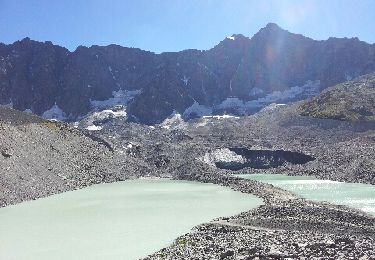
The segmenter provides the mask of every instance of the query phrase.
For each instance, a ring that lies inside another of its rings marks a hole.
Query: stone
[[[228,250],[225,252],[220,254],[220,259],[225,259],[230,256],[233,256],[234,255],[234,251],[232,250]]]

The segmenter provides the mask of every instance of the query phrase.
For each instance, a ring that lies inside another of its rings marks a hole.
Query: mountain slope
[[[269,24],[250,39],[242,35],[234,35],[225,39],[212,49],[206,51],[190,50],[173,53],[156,54],[138,49],[122,47],[117,45],[84,47],[80,46],[73,52],[49,42],[44,43],[33,41],[27,38],[9,45],[0,44],[0,104],[11,106],[19,110],[30,110],[35,114],[53,117],[53,111],[60,111],[58,117],[68,120],[76,120],[97,108],[101,101],[109,101],[120,92],[125,96],[120,103],[128,107],[129,119],[149,124],[159,123],[175,111],[183,115],[188,107],[190,112],[184,114],[187,119],[201,114],[202,109],[215,114],[230,113],[242,115],[251,113],[272,102],[286,102],[300,99],[316,94],[322,89],[358,76],[375,71],[375,46],[355,39],[341,39],[331,38],[325,41],[318,41],[283,30],[275,24]]]
[[[375,122],[375,73],[360,77],[352,81],[343,83],[327,89],[319,95],[301,105],[300,110],[302,115],[320,118],[326,118],[353,121],[370,121]]]
[[[109,142],[82,132],[63,123],[50,122],[39,117],[31,115],[8,108],[0,108],[0,207],[65,191],[84,187],[97,183],[110,182],[144,174],[148,170],[143,170],[144,164],[133,158],[129,159],[125,156],[114,153]]]

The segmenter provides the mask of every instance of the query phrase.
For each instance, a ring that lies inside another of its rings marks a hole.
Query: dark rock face
[[[221,169],[238,170],[246,168],[263,169],[273,168],[278,167],[284,165],[288,163],[293,164],[304,164],[314,160],[314,157],[302,153],[289,151],[279,150],[252,150],[244,148],[230,148],[229,150],[240,156],[244,158],[244,162],[224,162],[220,161],[215,163],[216,167]]]
[[[49,42],[36,42],[27,38],[9,45],[0,44],[0,104],[12,104],[14,108],[21,110],[29,109],[39,115],[56,104],[63,110],[69,119],[75,120],[80,116],[87,114],[92,108],[90,100],[105,100],[111,98],[113,91],[124,90],[142,90],[141,94],[137,95],[128,106],[129,119],[149,124],[158,123],[171,114],[174,110],[182,114],[186,109],[196,102],[203,106],[214,107],[230,97],[236,97],[245,102],[263,97],[275,91],[284,91],[296,86],[302,86],[309,80],[320,80],[320,90],[351,78],[375,71],[375,46],[355,39],[339,39],[331,38],[326,41],[315,41],[300,35],[290,33],[273,24],[269,24],[250,39],[239,34],[225,39],[212,49],[206,51],[190,50],[173,53],[156,54],[138,49],[121,47],[117,45],[84,47],[80,46],[73,52]],[[245,113],[227,108],[217,108],[220,113]]]
[[[121,89],[132,90],[141,89],[150,84],[151,80],[149,73],[156,63],[152,61],[156,55],[152,53],[131,48],[124,48],[113,44],[105,47],[93,46],[89,48],[79,46],[76,51],[70,53],[67,49],[48,43],[37,42],[26,38],[11,45],[0,45],[0,104],[7,104],[12,103],[13,107],[19,110],[29,109],[40,116],[56,103],[71,119],[75,119],[79,116],[87,114],[90,110],[90,100],[105,100],[112,97],[112,92]]]
[[[13,155],[3,150],[2,152],[1,150],[1,155],[6,158],[9,158]]]

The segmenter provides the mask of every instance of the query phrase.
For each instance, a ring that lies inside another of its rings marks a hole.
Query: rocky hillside
[[[318,96],[311,99],[303,103],[300,108],[301,115],[310,116],[320,118],[326,118],[351,121],[370,121],[375,122],[375,74],[368,74],[352,81],[343,83],[326,90]]]
[[[110,144],[103,139],[86,134],[63,123],[50,122],[38,117],[7,108],[0,108],[0,207],[65,191],[84,187],[92,184],[126,179],[132,176],[139,175],[146,171],[142,169],[142,163],[138,163],[136,159],[119,158],[113,151]]]
[[[375,125],[328,119],[300,116],[298,104],[271,107],[251,116],[243,117],[208,117],[192,120],[188,122],[176,121],[171,125],[149,126],[127,122],[123,120],[110,120],[102,124],[102,130],[90,134],[61,123],[46,121],[41,118],[7,108],[0,108],[0,207],[98,183],[114,181],[143,176],[171,177],[176,179],[206,182],[223,185],[242,192],[252,193],[262,198],[265,204],[258,208],[233,217],[221,218],[195,228],[193,232],[179,237],[173,244],[144,259],[197,259],[249,259],[253,258],[268,259],[302,258],[331,259],[372,259],[375,235],[374,218],[360,211],[341,206],[308,201],[268,184],[233,177],[231,173],[238,169],[236,173],[247,172],[280,173],[296,175],[312,175],[324,179],[375,184],[375,144]]]
[[[191,118],[202,115],[231,113],[241,115],[251,113],[272,102],[284,103],[316,94],[322,89],[375,70],[375,44],[370,45],[355,38],[349,39],[330,38],[325,41],[317,41],[286,31],[273,24],[269,24],[251,38],[240,35],[234,35],[225,39],[208,51],[190,50],[173,53],[156,54],[138,49],[122,47],[117,45],[84,47],[80,46],[73,52],[49,42],[38,42],[26,38],[9,45],[0,44],[0,104],[15,108],[22,111],[31,111],[46,118],[55,118],[63,120],[75,120],[92,110],[105,108],[118,104],[126,105],[129,119],[149,124],[159,123],[175,110],[185,118]]]

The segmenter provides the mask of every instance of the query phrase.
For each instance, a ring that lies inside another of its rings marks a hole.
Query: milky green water
[[[375,186],[370,184],[348,183],[326,180],[321,180],[308,176],[289,176],[277,174],[247,174],[245,175],[236,175],[239,177],[265,182],[281,188],[295,193],[309,200],[321,201],[325,201],[340,205],[346,205],[358,209],[360,209],[368,213],[375,215]]]
[[[216,185],[193,182],[165,180],[139,180],[97,185],[84,189],[65,193],[0,209],[0,260],[105,260],[109,259],[122,260],[140,259],[170,244],[179,236],[190,231],[192,227],[211,220],[217,217],[233,215],[253,208],[262,204],[262,200],[252,195],[236,192],[228,188]]]

